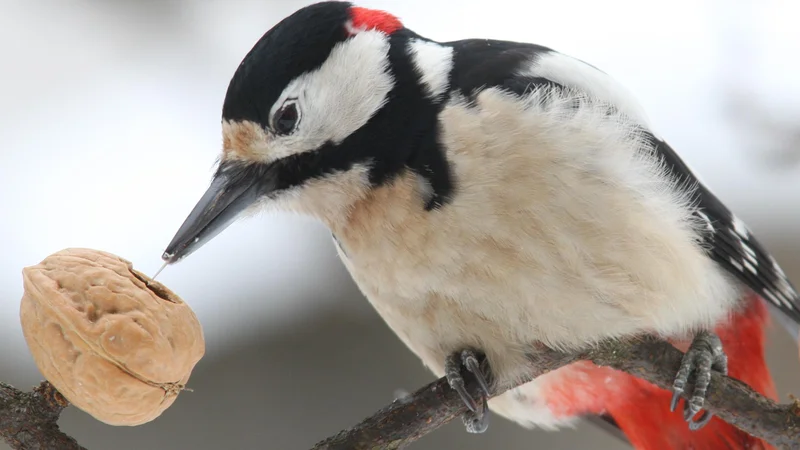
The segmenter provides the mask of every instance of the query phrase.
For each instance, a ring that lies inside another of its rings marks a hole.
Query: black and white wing
[[[704,237],[711,258],[755,292],[768,301],[781,312],[800,325],[800,296],[777,262],[750,231],[745,223],[727,208],[710,190],[697,180],[692,172],[669,145],[651,135],[655,148],[670,169],[674,177],[682,183],[689,183],[698,187],[693,195],[698,208],[695,214],[708,224],[707,232]]]
[[[670,146],[645,128],[648,121],[637,101],[605,73],[590,65],[545,47],[533,44],[481,39],[471,39],[446,43],[453,48],[453,67],[448,81],[450,91],[471,99],[483,88],[496,87],[521,96],[539,87],[549,86],[566,87],[579,90],[609,105],[641,123],[643,135],[651,139],[656,152],[679,185],[695,187],[693,202],[697,207],[695,215],[708,225],[702,238],[711,258],[735,277],[767,301],[779,314],[780,321],[797,339],[800,328],[800,298],[778,264],[747,228],[694,174]],[[614,419],[607,415],[585,417],[588,421],[627,442]]]
[[[521,95],[545,85],[566,87],[579,90],[629,116],[643,127],[643,134],[651,139],[657,153],[680,186],[695,186],[693,202],[697,207],[695,215],[709,225],[703,239],[711,258],[735,277],[766,300],[792,322],[791,332],[797,334],[800,323],[800,297],[776,261],[748,229],[744,222],[735,216],[708,188],[704,186],[670,146],[647,129],[647,120],[643,111],[631,94],[605,73],[588,64],[545,47],[533,44],[481,39],[472,39],[446,43],[453,47],[453,67],[449,87],[470,99],[483,88],[496,87]]]

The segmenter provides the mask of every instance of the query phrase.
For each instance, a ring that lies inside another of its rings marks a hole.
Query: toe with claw
[[[684,403],[684,417],[692,430],[697,430],[703,427],[712,419],[713,415],[708,411],[704,411],[700,418],[695,421],[694,417],[704,406],[706,391],[711,379],[711,374],[714,370],[727,376],[727,357],[724,352],[720,338],[712,333],[704,331],[697,334],[682,359],[681,365],[674,380],[672,389],[673,393],[670,409],[675,411],[680,398],[684,392],[690,376],[694,373],[694,389],[689,400]]]
[[[460,396],[469,410],[461,417],[468,432],[475,433],[484,433],[488,428],[488,420],[489,416],[488,401],[490,390],[477,353],[472,350],[464,350],[450,354],[445,360],[445,373],[449,384]],[[480,398],[476,400],[465,388],[464,371],[470,373],[478,383],[482,394]]]

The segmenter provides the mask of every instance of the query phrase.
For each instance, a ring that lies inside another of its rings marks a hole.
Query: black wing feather
[[[662,158],[673,177],[683,185],[697,186],[693,199],[698,208],[695,214],[698,218],[707,222],[709,226],[703,238],[712,259],[780,311],[790,317],[795,323],[800,323],[800,296],[776,261],[740,219],[735,216],[708,188],[703,185],[669,145],[648,133],[657,152]]]

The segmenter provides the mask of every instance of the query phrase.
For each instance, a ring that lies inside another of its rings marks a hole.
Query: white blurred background
[[[2,59],[0,107],[0,303],[0,379],[26,389],[41,379],[23,340],[18,318],[22,269],[65,247],[88,247],[109,251],[133,261],[137,268],[152,275],[160,265],[160,253],[207,186],[221,143],[219,123],[222,100],[231,74],[257,39],[279,20],[310,1],[291,0],[216,0],[190,1],[74,0],[61,2],[0,0],[0,55]],[[188,391],[156,421],[133,429],[107,426],[71,407],[61,420],[62,427],[90,449],[199,449],[238,448],[302,449],[362,418],[392,400],[396,389],[414,390],[433,378],[387,329],[358,292],[338,260],[328,233],[322,226],[301,217],[269,215],[238,222],[184,262],[166,269],[158,278],[192,305],[204,327],[208,352],[195,371]],[[581,58],[614,75],[638,96],[656,125],[708,185],[744,219],[800,284],[800,51],[800,3],[790,0],[558,1],[462,0],[455,4],[427,0],[363,1],[359,5],[390,10],[418,33],[440,40],[481,37],[537,42]],[[625,448],[617,441],[589,425],[557,433],[524,430],[496,417],[487,435],[473,436],[454,423],[420,441],[414,449],[526,449]],[[778,328],[771,335],[770,362],[784,402],[790,392],[800,395],[800,367],[796,345]]]

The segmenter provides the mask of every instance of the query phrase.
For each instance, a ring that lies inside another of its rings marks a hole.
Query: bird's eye
[[[281,135],[285,135],[289,134],[295,130],[299,121],[300,115],[295,101],[288,101],[275,113],[273,120],[273,126],[277,134]]]

